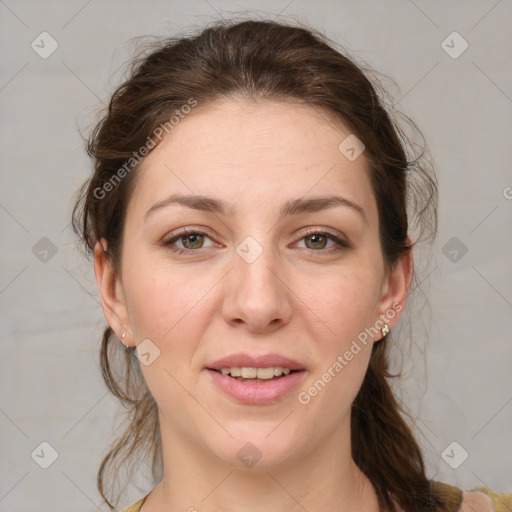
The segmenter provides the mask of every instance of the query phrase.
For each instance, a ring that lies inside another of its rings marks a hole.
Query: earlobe
[[[388,325],[389,331],[396,325],[404,309],[412,278],[413,268],[412,249],[405,250],[400,259],[389,273],[384,282],[383,293],[379,306],[379,317],[384,323]],[[409,237],[406,242],[409,244]]]
[[[100,295],[104,316],[118,338],[121,339],[123,332],[127,332],[127,337],[131,331],[129,317],[125,303],[123,288],[121,283],[113,268],[110,256],[108,254],[108,247],[105,239],[102,239],[96,243],[94,251],[94,268],[96,280]],[[126,337],[124,343],[128,344]]]

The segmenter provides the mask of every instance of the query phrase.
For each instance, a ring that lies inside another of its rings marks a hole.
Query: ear
[[[94,251],[94,267],[96,279],[101,298],[102,305],[104,316],[119,340],[123,339],[121,334],[126,333],[126,337],[123,343],[128,346],[134,343],[131,328],[131,324],[126,305],[122,283],[119,277],[115,274],[110,257],[107,253],[107,243],[105,239],[102,239],[96,243]]]
[[[383,281],[382,294],[378,307],[378,317],[382,320],[382,324],[387,323],[390,330],[396,325],[399,320],[404,309],[411,282],[413,270],[412,248],[410,248],[410,240],[408,236],[406,242],[409,247],[403,254],[386,276]]]

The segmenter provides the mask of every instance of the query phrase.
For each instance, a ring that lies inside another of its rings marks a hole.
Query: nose
[[[270,249],[266,249],[253,261],[243,257],[235,251],[233,255],[233,269],[228,273],[222,310],[225,321],[232,326],[237,328],[244,327],[251,332],[264,333],[270,333],[285,325],[290,321],[292,313],[293,294],[286,282],[286,278],[283,272],[279,267],[279,262]]]

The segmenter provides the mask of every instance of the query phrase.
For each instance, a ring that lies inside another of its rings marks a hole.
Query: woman
[[[512,497],[485,490],[468,492],[427,479],[421,452],[389,388],[386,340],[401,317],[413,277],[412,249],[422,236],[435,233],[437,188],[434,175],[423,155],[413,159],[406,151],[414,148],[385,110],[384,102],[360,68],[312,30],[263,21],[219,22],[197,36],[163,41],[135,61],[129,78],[113,95],[109,109],[90,137],[88,149],[95,162],[94,175],[85,183],[74,210],[74,227],[94,256],[95,272],[107,323],[102,346],[102,370],[108,386],[130,411],[130,424],[104,459],[98,475],[99,490],[110,506],[119,496],[107,495],[106,472],[132,471],[140,462],[151,458],[156,487],[128,511],[198,510],[203,511],[401,511],[510,510]]]

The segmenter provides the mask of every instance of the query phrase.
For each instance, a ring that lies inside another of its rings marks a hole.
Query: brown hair
[[[432,240],[437,228],[437,184],[432,167],[425,157],[425,145],[417,145],[391,117],[392,105],[386,105],[386,95],[372,72],[337,50],[333,42],[311,29],[277,22],[248,20],[240,22],[222,21],[205,28],[197,35],[159,40],[133,59],[128,79],[113,94],[107,110],[92,132],[87,145],[88,153],[94,160],[94,174],[82,187],[73,212],[73,227],[91,254],[100,237],[108,241],[108,252],[115,269],[119,270],[124,219],[138,164],[130,160],[138,149],[145,146],[153,135],[192,100],[201,106],[220,97],[239,96],[301,102],[340,120],[364,143],[369,174],[378,207],[381,248],[386,265],[390,268],[427,233]],[[368,370],[352,408],[351,430],[353,459],[374,485],[382,509],[393,510],[393,499],[405,510],[444,511],[442,500],[430,489],[421,452],[388,383],[389,372],[385,338],[374,345]],[[101,353],[101,365],[106,384],[128,409],[130,422],[103,460],[98,475],[98,487],[103,498],[112,506],[106,495],[106,474],[112,472],[115,478],[126,461],[137,454],[147,460],[150,451],[154,479],[161,461],[157,406],[145,384],[132,350],[126,351],[116,341],[112,329],[108,326],[104,331]],[[412,226],[408,209],[421,229],[412,244],[408,244],[407,235]],[[415,131],[420,132],[409,118],[402,116]],[[128,160],[134,169],[125,167]]]

